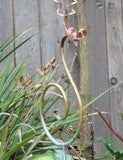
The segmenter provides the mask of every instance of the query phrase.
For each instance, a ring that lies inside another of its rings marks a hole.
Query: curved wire
[[[61,44],[60,48],[62,60],[66,73],[73,88],[78,101],[80,113],[79,116],[79,124],[77,129],[75,133],[71,139],[69,141],[65,142],[60,142],[58,141],[52,136],[47,128],[47,127],[44,120],[43,113],[43,109],[44,97],[46,92],[49,87],[53,86],[59,89],[61,92],[64,98],[66,109],[65,116],[67,116],[68,112],[69,111],[67,98],[65,93],[63,89],[59,84],[55,83],[51,83],[46,86],[42,94],[41,100],[41,104],[40,111],[42,124],[45,131],[45,132],[49,138],[55,145],[60,146],[66,146],[70,144],[76,139],[79,134],[82,124],[83,118],[83,109],[81,100],[78,89],[77,88],[75,84],[68,68],[67,64],[65,60],[64,51],[64,45],[65,41],[68,36],[64,36],[61,42]],[[64,116],[63,118],[65,118]]]
[[[69,7],[71,11],[70,13],[66,14],[61,14],[60,11],[62,7],[62,3],[56,0],[52,0],[55,2],[59,4],[60,5],[58,9],[57,8],[57,13],[58,15],[63,17],[67,17],[76,13],[76,11],[71,7],[74,5],[79,2],[76,1],[78,0],[73,0],[73,1],[70,5]]]
[[[61,118],[64,119],[67,115],[69,111],[68,104],[68,102],[67,97],[64,90],[63,89],[59,84],[55,83],[49,83],[45,88],[42,94],[41,100],[40,111],[41,119],[43,127],[45,132],[49,138],[55,145],[60,146],[67,146],[68,144],[73,142],[73,140],[69,142],[63,143],[61,143],[56,140],[55,139],[50,133],[49,130],[48,130],[44,120],[43,111],[44,98],[45,94],[48,89],[48,88],[53,86],[60,90],[63,96],[65,103],[66,110],[65,111],[65,116]]]
[[[81,98],[78,90],[75,83],[74,82],[74,81],[71,75],[66,62],[65,60],[64,51],[64,45],[65,41],[68,36],[64,36],[61,42],[61,44],[60,48],[62,60],[66,73],[73,88],[78,101],[80,113],[79,116],[79,124],[77,129],[73,137],[73,139],[74,141],[77,137],[80,131],[82,125],[83,117],[83,110]]]
[[[65,103],[66,110],[65,111],[65,115],[62,119],[66,117],[69,111],[69,109],[67,97],[64,90],[63,89],[59,84],[55,83],[51,83],[46,86],[42,94],[41,99],[40,112],[42,124],[45,132],[49,138],[55,145],[60,146],[63,148],[72,143],[78,136],[80,132],[81,126],[82,128],[83,116],[83,110],[82,103],[79,92],[77,88],[75,83],[74,82],[69,70],[65,59],[64,50],[64,45],[67,38],[69,38],[76,42],[77,41],[84,38],[87,34],[86,30],[82,29],[79,30],[78,34],[79,38],[77,38],[77,31],[73,28],[66,27],[64,23],[63,23],[66,30],[67,35],[62,38],[60,47],[60,51],[63,64],[64,67],[67,75],[72,86],[74,91],[77,98],[78,103],[80,112],[79,115],[79,123],[76,131],[73,136],[69,141],[65,142],[60,142],[55,139],[50,133],[45,123],[43,114],[43,110],[44,98],[45,94],[49,87],[55,87],[60,90],[60,91],[63,96]],[[62,5],[59,1],[55,0],[52,0],[55,2],[59,4],[60,6],[57,10],[57,14],[60,16],[64,16],[64,18],[63,22],[64,22],[66,18],[66,21],[68,16],[76,13],[72,8],[73,5],[77,3],[77,0],[75,0],[71,3],[70,8],[71,12],[66,15],[59,13],[59,12],[61,9]]]
[[[62,7],[62,3],[57,0],[52,0],[55,2],[59,4],[60,6],[57,10],[57,14],[60,16],[64,17],[63,21],[63,25],[65,29],[67,36],[72,40],[77,41],[82,39],[85,38],[86,34],[87,36],[87,31],[82,28],[82,30],[81,28],[77,34],[77,32],[75,28],[71,27],[69,27],[68,17],[71,15],[75,14],[77,12],[71,7],[74,5],[78,3],[78,1],[77,0],[73,0],[73,1],[70,5],[69,7],[71,11],[72,12],[67,13],[69,14],[64,14],[60,13],[60,11]],[[77,46],[79,45],[74,45]],[[78,38],[77,36],[78,34]]]

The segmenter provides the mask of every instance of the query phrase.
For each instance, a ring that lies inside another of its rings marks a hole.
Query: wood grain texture
[[[24,31],[28,31],[28,32],[16,41],[16,45],[23,41],[24,40],[28,37],[36,33],[40,34],[39,33],[39,23],[38,6],[38,1],[31,1],[31,4],[29,0],[21,0],[23,1],[18,0],[14,0],[13,2],[14,7],[15,23],[15,35],[16,35]],[[40,68],[41,63],[40,56],[40,46],[39,42],[38,42],[32,53],[33,53],[30,63],[27,68],[26,72],[29,74],[34,74],[37,68]],[[38,36],[35,36],[20,48],[17,50],[16,55],[16,63],[18,63],[23,59],[25,55],[31,47],[35,41],[37,37]]]
[[[0,45],[4,43],[4,42],[8,40],[8,38],[12,37],[13,35],[12,15],[12,6],[11,1],[7,1],[1,0],[0,3],[0,8],[1,6],[0,13]]]
[[[57,60],[59,56],[60,55],[59,50],[59,45],[62,35],[64,35],[64,29],[62,23],[62,17],[60,17],[56,14],[57,4],[55,2],[51,1],[48,2],[46,1],[41,0],[40,3],[40,26],[45,25],[46,27],[41,38],[41,44],[42,62],[42,66],[44,65],[51,60],[53,56],[56,56]],[[59,33],[60,31],[60,35]]]
[[[66,74],[63,65],[59,62],[61,62],[60,47],[61,39],[66,35],[65,30],[63,26],[63,17],[58,16],[56,11],[59,6],[59,5],[52,1],[53,0],[49,1],[39,0],[40,26],[45,25],[45,29],[41,38],[41,46],[42,68],[46,63],[51,61],[52,57],[54,57],[55,56],[57,61],[60,65],[59,66],[57,75],[54,78],[55,82],[56,81],[64,74]],[[67,63],[69,67],[70,68],[73,58],[75,54],[78,50],[73,46],[73,42],[71,40],[67,39],[65,45],[65,56]],[[73,69],[72,74],[78,86],[79,86],[79,64],[78,66],[79,56],[78,55],[73,66]],[[61,13],[64,13],[69,12],[69,5],[71,4],[71,0],[61,0],[62,5]],[[77,27],[77,19],[69,17],[70,26],[75,27]],[[64,111],[64,107],[61,108],[62,104],[63,105],[60,101],[57,105],[56,104],[55,109],[60,109],[61,113],[65,112]],[[69,92],[70,93],[72,94],[72,90],[70,87]],[[73,109],[76,110],[77,106]],[[54,108],[52,109],[53,111],[54,109]]]
[[[113,0],[108,0],[105,2],[106,10],[106,19],[107,39],[107,44],[108,58],[109,76],[110,85],[112,85],[112,79],[114,79],[118,82],[122,81],[123,79],[123,38],[122,15],[123,14],[122,9],[122,1],[120,0],[117,1]],[[123,137],[123,122],[121,119],[121,112],[123,112],[123,86],[122,84],[114,88],[110,93],[110,98],[111,116],[111,120],[113,128]],[[113,138],[117,144],[117,145],[120,150],[123,146],[123,143],[115,136],[113,135],[112,134]]]
[[[89,36],[87,35],[84,39],[79,42],[80,48],[79,52],[80,56],[80,87],[81,93],[90,93],[90,58],[89,45],[88,38]],[[88,32],[86,33],[90,32],[88,30],[87,13],[86,6],[86,2],[79,0],[77,6],[77,11],[78,23],[78,27],[79,29],[83,28]],[[86,119],[83,121],[83,125],[80,133],[82,144],[81,143],[81,147],[82,149],[82,145],[87,144],[91,139],[91,127],[88,123],[89,121],[90,120]],[[90,95],[85,95],[87,96],[81,96],[81,98],[83,106],[90,102]],[[89,155],[91,155],[91,149],[89,148],[82,152]],[[90,107],[89,107],[85,109],[84,112],[85,115],[90,113]]]
[[[96,0],[92,1],[87,1],[87,12],[88,16],[89,34],[90,56],[90,60],[91,88],[91,98],[93,99],[107,89],[108,89],[108,72],[107,59],[106,38],[106,29],[105,24],[106,26],[105,17],[105,11],[104,0],[102,1],[100,1],[100,5],[98,4]],[[111,138],[111,133],[103,121],[99,116],[95,116],[97,117],[93,117],[94,133],[95,137],[99,137],[101,136],[107,139],[110,138]],[[109,93],[108,93],[102,97],[94,103],[92,105],[92,112],[95,112],[95,108],[99,108],[102,111],[109,112],[110,114],[110,106],[109,97]],[[100,144],[95,144],[94,148],[95,146],[96,157],[100,157],[103,156],[105,151],[103,146]],[[99,6],[102,5],[102,7]]]
[[[58,6],[59,5],[52,1],[47,2],[42,0],[41,2],[40,0],[40,26],[45,25],[46,27],[44,31],[43,35],[41,38],[41,44],[42,62],[42,67],[48,62],[52,59],[53,56],[55,56],[58,62],[61,60],[60,51],[60,44],[61,40],[66,33],[65,32],[63,25],[63,17],[58,16],[56,12]],[[65,49],[66,56],[68,63],[69,64],[71,64],[71,59],[70,57],[73,57],[75,52],[75,47],[72,47],[71,41],[67,41]],[[61,11],[62,13],[69,12],[69,10],[68,9],[71,2],[72,1],[63,1],[63,0],[61,1],[63,5]],[[74,19],[75,18],[71,19],[70,24],[71,25],[76,24],[74,23]],[[69,58],[67,58],[68,57],[68,53],[69,54]],[[62,69],[60,70],[63,70],[59,72],[61,72],[64,70]]]
[[[12,9],[12,5],[11,1],[0,0],[0,8],[1,6],[0,13],[0,45],[1,45],[6,41],[13,37],[13,24]],[[12,49],[12,44],[11,46],[7,48],[4,52],[4,57],[8,52],[9,54],[10,49]],[[1,72],[5,64],[5,59],[0,65],[0,72]],[[11,64],[14,65],[14,56],[12,56],[12,59]]]

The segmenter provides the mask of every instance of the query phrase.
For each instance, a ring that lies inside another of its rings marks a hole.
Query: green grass
[[[37,155],[41,154],[40,159],[44,158],[41,150],[47,150],[45,145],[46,139],[49,144],[48,146],[52,146],[43,130],[43,128],[40,122],[39,108],[40,104],[41,94],[45,86],[53,79],[57,72],[57,69],[45,76],[44,71],[41,76],[36,72],[30,77],[23,83],[20,80],[24,73],[26,68],[28,65],[30,60],[30,56],[34,47],[35,47],[41,35],[33,35],[29,37],[21,43],[15,48],[11,50],[4,56],[4,50],[10,45],[14,43],[16,39],[20,38],[25,33],[20,33],[15,37],[10,40],[6,41],[0,48],[0,66],[3,62],[4,66],[2,73],[0,73],[0,160],[14,160],[18,159],[20,160],[26,158],[31,155]],[[69,133],[68,129],[73,123],[79,121],[79,109],[74,113],[69,112],[67,118],[57,121],[57,119],[51,115],[50,117],[46,117],[46,122],[50,129],[49,130],[51,134],[55,134],[59,130],[61,133],[61,137],[65,133],[71,138],[74,133],[74,129],[72,133]],[[36,40],[32,46],[25,55],[20,63],[15,67],[11,66],[10,61],[11,63],[11,56],[18,48],[23,47],[24,44],[29,42],[29,41],[33,36],[37,36]],[[48,97],[49,93],[45,96],[44,105],[44,117],[47,113],[52,107],[52,106],[58,102],[58,100],[62,99],[61,95],[57,95],[52,97]],[[90,106],[94,102],[116,86],[115,85],[102,93],[83,107],[84,109]],[[100,142],[104,143],[103,137],[99,138],[97,137],[94,142],[95,143]],[[92,113],[87,115],[85,114],[83,118],[91,117],[96,115],[96,113]],[[112,152],[119,157],[123,154],[117,151]],[[35,88],[36,84],[41,84],[41,88]],[[71,98],[75,96],[74,94],[66,96],[67,98]],[[93,142],[89,142],[85,147],[90,146]],[[86,96],[91,93],[79,93]],[[28,85],[26,85],[30,80],[34,81]],[[77,155],[81,155],[81,150],[79,153],[77,150]],[[76,145],[78,150],[77,141],[73,144]],[[70,106],[70,111],[72,110],[73,106]],[[72,150],[70,153],[75,154]],[[68,86],[67,87],[63,90],[67,90]],[[51,87],[51,91],[56,92],[52,89]],[[79,157],[73,156],[77,159]],[[57,138],[61,138],[59,135]],[[114,156],[109,154],[108,156]],[[36,159],[36,156],[33,157]]]

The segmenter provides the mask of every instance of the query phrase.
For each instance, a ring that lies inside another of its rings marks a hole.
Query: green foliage
[[[106,149],[112,154],[114,154],[116,151],[116,146],[115,142],[111,139],[107,139],[109,140],[105,140],[105,142],[103,144]]]
[[[54,70],[54,72],[49,74],[50,75],[44,75],[44,73],[36,79],[37,73],[33,75],[36,75],[23,82],[21,82],[21,78],[24,81],[23,74],[29,62],[29,57],[32,51],[36,44],[36,43],[40,36],[37,37],[37,39],[27,53],[26,53],[24,58],[15,68],[10,64],[11,60],[11,54],[12,54],[19,48],[24,44],[28,42],[34,35],[29,37],[21,43],[15,48],[10,51],[4,56],[4,50],[18,38],[23,35],[23,32],[12,39],[4,43],[0,48],[0,66],[2,62],[3,64],[4,62],[4,67],[2,72],[0,75],[0,160],[4,160],[11,159],[14,155],[15,154],[21,150],[23,150],[23,146],[25,145],[31,140],[37,137],[40,133],[39,131],[42,126],[38,129],[34,128],[38,123],[40,121],[36,120],[39,114],[39,107],[40,99],[37,97],[41,94],[39,92],[37,95],[38,88],[34,87],[38,84],[48,83],[49,82],[45,79],[49,79],[51,80],[56,73]],[[34,80],[35,77],[35,83],[32,83]],[[20,155],[20,153],[17,154]],[[22,155],[24,155],[23,152]]]
[[[25,70],[28,65],[29,61],[29,57],[38,40],[40,36],[37,37],[37,39],[29,50],[25,55],[24,59],[15,67],[11,66],[11,56],[17,49],[21,47],[31,39],[35,35],[31,36],[22,42],[15,48],[11,50],[6,54],[4,56],[4,51],[9,45],[13,44],[15,40],[25,33],[21,33],[9,41],[8,41],[3,44],[0,48],[0,65],[4,62],[4,67],[2,73],[0,73],[0,160],[7,160],[26,159],[30,155],[32,155],[33,159],[48,159],[52,160],[57,158],[62,159],[62,152],[58,150],[54,150],[46,151],[48,149],[40,144],[40,141],[45,142],[46,135],[43,130],[42,126],[39,119],[39,111],[40,99],[43,88],[51,81],[56,74],[57,70],[45,75],[44,71],[40,76],[38,73],[34,73],[34,75],[25,80],[23,76]],[[46,122],[50,129],[49,130],[51,134],[55,134],[59,129],[61,132],[61,136],[66,132],[71,139],[75,131],[75,127],[70,134],[69,131],[70,124],[79,120],[79,109],[74,113],[69,113],[66,119],[59,120],[54,116],[46,117]],[[101,137],[96,137],[94,142],[90,142],[82,147],[84,148],[91,147],[92,143],[96,143],[101,142],[107,150],[107,151],[102,159],[107,159],[110,157],[116,156],[116,160],[120,160],[123,155],[123,150],[117,151],[116,146],[113,140],[105,140]],[[47,96],[49,93],[46,96],[44,103],[44,117],[47,113],[58,100],[62,98],[60,94],[55,96],[49,97]],[[115,86],[114,86],[104,92],[84,106],[84,109],[91,105],[91,104],[102,96]],[[91,113],[82,117],[85,118],[90,117],[95,115],[95,113]],[[72,157],[69,155],[67,155],[67,159],[72,160]],[[69,99],[75,95],[68,95]],[[80,95],[88,95],[88,93],[83,93]],[[73,106],[70,106],[70,110],[72,110]],[[44,149],[46,153],[41,153]],[[74,151],[69,152],[74,155]],[[51,88],[51,92],[55,91]],[[75,160],[79,158],[75,156]],[[39,85],[40,83],[40,87],[36,87]],[[59,135],[57,138],[61,138]],[[69,87],[67,86],[65,90]],[[82,154],[77,152],[78,154]]]
[[[110,140],[106,140],[104,144],[103,142],[104,147],[107,149],[108,155],[109,156],[111,155],[116,157],[114,158],[117,160],[123,160],[123,149],[121,150],[119,150],[117,151],[116,145],[113,139],[108,139]]]
[[[123,160],[123,149],[119,150],[118,151],[115,143],[113,139],[104,140],[104,138],[102,142],[102,143],[106,150],[107,150],[104,155],[104,157],[96,159],[95,160],[103,159],[104,160],[110,159],[115,157],[116,160]]]
[[[115,153],[116,157],[116,160],[123,160],[123,149],[122,149],[120,150],[119,150]]]
[[[25,70],[29,62],[29,57],[36,43],[40,36],[37,37],[37,39],[29,50],[25,55],[24,59],[15,67],[11,66],[11,56],[17,49],[21,47],[31,39],[34,35],[29,37],[15,48],[11,50],[6,54],[4,56],[4,51],[9,45],[13,44],[16,39],[23,35],[23,32],[12,39],[4,43],[0,48],[0,65],[4,62],[4,67],[2,72],[0,75],[0,160],[11,160],[22,159],[28,157],[32,152],[39,154],[36,150],[39,144],[39,140],[44,141],[46,136],[42,128],[39,118],[39,111],[40,97],[43,89],[53,78],[58,70],[52,70],[54,71],[46,75],[44,71],[40,76],[38,73],[34,73],[34,75],[25,80],[23,76]],[[48,117],[46,123],[50,126],[56,128],[56,130],[51,128],[50,131],[52,134],[56,133],[57,129],[64,128],[64,126],[68,126],[71,121],[69,114],[68,118],[61,121],[57,121],[56,117]],[[46,114],[53,105],[60,99],[61,99],[61,95],[56,96],[51,98],[46,96],[44,103],[44,107],[47,103],[48,105],[44,109],[44,114]],[[60,156],[58,152],[53,152],[55,157],[55,155]],[[74,120],[76,121],[76,115],[73,115]],[[75,96],[73,95],[69,95],[68,98]],[[36,87],[39,85],[40,83],[40,87]],[[79,113],[78,111],[77,117]],[[52,92],[52,87],[51,90]]]
[[[63,160],[62,154],[62,150],[48,150],[50,151],[46,151],[40,155],[37,155],[30,159],[31,160]],[[70,155],[66,154],[66,156],[67,160],[73,160],[73,159]]]

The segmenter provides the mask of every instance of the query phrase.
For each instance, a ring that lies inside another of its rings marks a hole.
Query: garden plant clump
[[[21,33],[12,39],[4,43],[0,48],[0,65],[4,65],[2,72],[0,74],[0,160],[15,159],[22,159],[29,156],[31,151],[35,148],[36,145],[40,143],[38,140],[43,139],[45,135],[40,134],[43,132],[42,127],[39,123],[40,119],[39,118],[39,110],[40,98],[42,90],[45,85],[50,82],[55,75],[57,71],[54,67],[52,72],[48,73],[45,68],[41,73],[41,69],[37,69],[36,73],[29,77],[24,77],[23,75],[25,70],[29,63],[30,59],[31,53],[36,43],[40,36],[38,36],[36,41],[26,54],[22,61],[15,67],[11,66],[11,57],[18,48],[23,47],[23,44],[27,43],[34,35],[28,38],[6,54],[4,53],[5,49],[14,43],[16,39],[23,35],[25,33]]]
[[[13,45],[17,39],[21,37],[25,33],[20,33],[20,34],[9,40],[4,43],[0,48],[0,67],[4,66],[0,75],[0,160],[46,160],[62,160],[62,151],[52,143],[50,141],[47,137],[42,125],[40,121],[40,102],[42,97],[42,93],[44,89],[53,79],[56,75],[58,70],[58,64],[54,56],[42,69],[38,69],[30,76],[25,76],[25,71],[30,61],[33,50],[37,43],[41,35],[33,35],[29,37],[15,47],[10,49],[8,53],[5,52],[8,47]],[[83,115],[83,119],[87,119],[91,125],[92,133],[92,137],[91,141],[86,143],[82,145],[82,141],[81,143],[79,134],[77,138],[72,144],[69,144],[66,148],[66,154],[67,160],[86,160],[87,158],[96,160],[103,159],[109,159],[114,158],[117,160],[123,160],[123,149],[117,150],[117,147],[113,139],[106,140],[102,137],[94,137],[93,125],[91,121],[91,117],[97,115],[101,116],[104,121],[111,131],[123,142],[123,138],[119,134],[114,131],[110,124],[106,119],[104,115],[108,113],[102,112],[98,109],[95,111],[97,112]],[[57,110],[53,111],[48,117],[47,114],[53,106],[55,104],[60,100],[63,100],[63,96],[54,89],[54,88],[50,88],[47,93],[43,102],[44,109],[43,110],[43,115],[48,129],[53,136],[61,142],[64,143],[65,139],[63,134],[66,134],[70,140],[76,132],[77,127],[73,126],[73,122],[77,122],[78,124],[80,111],[78,109],[74,112],[69,112],[67,116],[63,119],[59,117]],[[33,36],[37,36],[36,40],[32,46],[28,51],[23,58],[16,66],[11,66],[11,59],[12,55],[16,52],[18,48],[23,47],[24,44],[28,43]],[[99,142],[106,148],[106,152],[102,158],[95,158],[93,145]],[[90,106],[95,101],[115,87],[115,85],[102,93],[90,102],[83,106],[83,110]],[[88,148],[91,148],[92,154],[90,155],[86,155],[82,152]],[[70,85],[68,79],[67,82],[63,89],[66,91]],[[75,97],[75,93],[70,95],[67,95],[67,99]],[[70,33],[71,29],[67,28],[67,34],[70,38]],[[79,93],[85,96],[91,93]],[[74,108],[72,104],[69,108],[70,111]],[[76,46],[78,45],[77,41],[73,41]],[[62,76],[61,80],[66,77],[66,75]],[[83,34],[82,30],[78,34]],[[122,118],[123,121],[123,114],[121,114]]]
[[[0,160],[4,160],[29,159],[39,157],[44,157],[50,154],[55,158],[61,155],[61,151],[54,151],[55,146],[52,146],[49,140],[47,140],[46,135],[40,122],[39,109],[41,94],[43,89],[53,78],[57,72],[57,62],[54,56],[51,60],[49,64],[49,62],[44,66],[42,72],[39,68],[33,75],[29,77],[25,77],[24,72],[30,61],[31,55],[34,47],[35,47],[40,35],[38,36],[36,41],[26,54],[22,61],[18,64],[15,67],[11,65],[11,57],[15,52],[18,48],[23,47],[23,44],[27,43],[34,35],[28,38],[13,49],[12,49],[5,55],[5,49],[11,45],[21,36],[25,33],[21,33],[9,41],[8,41],[3,44],[0,48],[0,65],[4,65],[3,69],[0,75]],[[70,115],[65,119],[61,121],[57,121],[57,117],[48,117],[46,124],[50,127],[51,125],[51,133],[55,134],[60,128],[64,131],[69,124],[73,121],[77,121],[79,112],[78,111],[71,116]],[[62,98],[60,94],[53,94],[57,96],[49,97],[47,95],[43,104],[48,106],[43,110],[45,115],[50,109],[58,100]],[[74,155],[74,152],[78,155],[72,147],[72,155]],[[69,95],[68,98],[76,96],[74,95]],[[55,91],[51,89],[48,94]],[[65,87],[65,91],[68,88],[69,84]],[[72,159],[69,154],[66,156]],[[49,71],[51,66],[52,70],[50,73]],[[47,152],[50,148],[52,152]],[[54,131],[53,127],[57,128]]]

